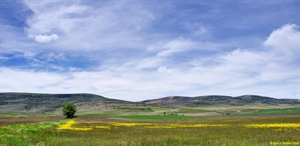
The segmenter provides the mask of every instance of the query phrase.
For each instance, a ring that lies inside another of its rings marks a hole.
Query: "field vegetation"
[[[90,146],[114,146],[118,145],[129,146],[206,146],[221,146],[225,145],[232,146],[251,146],[256,145],[260,146],[277,145],[300,145],[300,107],[296,100],[279,100],[257,96],[226,97],[222,96],[210,96],[190,98],[186,97],[170,97],[140,102],[129,102],[117,100],[113,100],[98,96],[87,94],[64,94],[60,95],[44,94],[17,94],[9,93],[2,96],[0,103],[0,146],[71,146],[75,145]],[[63,116],[63,103],[72,102],[76,105],[76,112],[73,119],[68,119]],[[244,104],[250,102],[252,104]]]
[[[54,115],[23,115],[23,117],[15,113],[1,113],[0,124],[0,145],[56,145],[89,145],[93,146],[100,145],[112,145],[110,146],[121,145],[136,146],[153,145],[157,146],[180,145],[204,145],[234,145],[238,146],[243,145],[288,145],[298,145],[300,141],[300,115],[298,107],[291,108],[263,109],[252,109],[248,107],[240,107],[240,108],[229,106],[226,107],[218,105],[214,107],[196,108],[187,107],[179,109],[170,108],[148,107],[154,110],[148,112],[136,110],[129,112],[127,110],[134,107],[120,109],[110,110],[109,114],[79,114],[74,118],[70,120],[63,117]],[[217,112],[221,113],[220,110],[233,112],[236,114],[228,115],[224,114],[201,116],[187,116],[182,114],[191,114],[207,112]],[[165,110],[167,115],[162,115]],[[245,111],[239,113],[238,111]]]

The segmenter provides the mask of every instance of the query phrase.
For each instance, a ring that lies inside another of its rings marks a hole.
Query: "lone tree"
[[[76,105],[74,104],[75,103],[69,102],[65,104],[63,108],[63,115],[67,117],[68,118],[73,118],[76,111]]]

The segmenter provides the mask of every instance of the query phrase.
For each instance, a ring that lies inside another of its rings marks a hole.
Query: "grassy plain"
[[[214,106],[173,108],[147,107],[145,109],[151,108],[153,110],[145,111],[143,110],[139,111],[140,107],[124,107],[116,109],[102,109],[94,113],[92,111],[83,113],[79,111],[76,118],[69,120],[60,116],[50,115],[19,115],[15,113],[0,113],[0,145],[14,146],[33,145],[51,145],[55,146],[78,145],[98,146],[99,145],[109,145],[113,146],[117,145],[136,146],[140,145],[163,146],[176,145],[180,146],[185,145],[189,146],[192,145],[202,146],[211,145],[215,146],[222,145],[238,146],[243,145],[259,145],[263,146],[268,145],[300,145],[300,107],[292,106],[264,106],[260,105],[246,106],[237,106],[215,105]],[[202,114],[209,113],[200,117],[196,114]]]

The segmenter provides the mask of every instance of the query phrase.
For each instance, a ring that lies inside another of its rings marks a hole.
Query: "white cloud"
[[[85,92],[97,94],[113,98],[135,101],[172,95],[178,95],[193,96],[213,94],[231,95],[235,96],[245,94],[257,94],[281,98],[297,98],[297,72],[293,71],[294,69],[286,66],[286,64],[279,64],[276,62],[269,62],[273,59],[268,59],[268,54],[245,51],[238,49],[233,52],[221,55],[212,59],[219,61],[219,65],[209,66],[199,64],[184,71],[180,66],[174,67],[169,67],[161,66],[154,70],[142,71],[139,62],[126,63],[121,67],[115,66],[111,66],[102,71],[101,70],[89,71],[72,71],[69,73],[64,73],[60,74],[52,73],[24,71],[8,69],[2,69],[3,84],[2,91],[18,91],[37,92],[60,93],[70,93]],[[149,61],[149,58],[140,61],[140,62]],[[153,67],[160,65],[154,63]],[[15,76],[21,78],[14,78]]]
[[[46,92],[48,91],[44,89],[50,87],[48,86],[52,86],[56,87],[59,82],[64,80],[65,76],[60,74],[43,72],[36,72],[29,70],[19,70],[2,67],[1,68],[1,88],[0,92],[29,92]]]
[[[215,49],[214,46],[214,44],[207,42],[203,43],[199,43],[188,39],[182,38],[184,37],[179,37],[179,38],[166,42],[162,43],[158,43],[154,45],[150,45],[148,48],[149,51],[157,51],[157,57],[168,57],[173,55],[174,54],[188,51],[193,50],[204,50]]]
[[[178,53],[186,51],[193,49],[197,46],[197,43],[191,41],[187,39],[179,38],[177,39],[176,39],[172,41],[166,43],[161,46],[160,46],[163,50],[158,53],[157,56],[160,57],[167,57],[175,53]]]
[[[24,57],[29,59],[33,58],[36,54],[36,53],[29,52],[25,52],[24,55]]]
[[[299,30],[296,29],[300,27],[295,24],[287,24],[285,25],[284,25],[280,28],[273,31],[272,33],[267,39],[264,43],[265,46],[268,46],[274,49],[274,53],[276,53],[279,55],[292,56],[296,55],[297,56],[299,56],[299,54],[297,55],[297,51],[299,50],[300,44],[299,42],[300,38],[300,34]]]
[[[177,71],[173,69],[170,69],[164,66],[161,66],[156,70],[161,73],[170,75],[171,73],[171,75],[175,73]]]
[[[29,33],[27,34],[31,37],[34,36],[38,34],[46,34],[53,33],[53,31],[59,31],[65,33],[67,33],[76,28],[77,23],[81,22],[83,20],[78,19],[78,15],[79,15],[85,12],[89,9],[89,7],[77,4],[76,2],[72,2],[68,4],[61,1],[42,1],[28,0],[24,0],[25,5],[34,12],[34,15],[27,20],[27,24],[30,26],[25,30]]]
[[[46,62],[57,61],[67,60],[66,59],[66,58],[64,54],[62,53],[57,54],[55,53],[48,53],[40,57]]]
[[[147,58],[137,61],[136,68],[139,69],[147,69],[156,68],[160,66],[164,61],[164,59],[156,57],[150,57],[148,58]]]
[[[120,1],[108,1],[95,5],[87,5],[88,2],[84,4],[79,1],[68,1],[67,3],[63,1],[43,1],[43,2],[32,0],[25,0],[26,6],[34,12],[34,15],[27,20],[28,27],[25,29],[29,37],[41,42],[49,42],[56,37],[42,36],[38,34],[56,34],[60,36],[60,41],[56,43],[56,48],[71,50],[95,50],[113,48],[139,48],[145,44],[141,37],[140,31],[147,26],[149,22],[154,20],[155,18],[151,12],[137,3],[127,3]]]
[[[270,56],[266,53],[262,52],[253,52],[246,50],[236,49],[231,52],[222,54],[223,55],[217,56],[216,61],[219,62],[219,68],[224,68],[228,71],[235,73],[247,72],[251,73],[253,72],[257,72],[261,71],[263,67],[267,66],[270,60]]]
[[[43,43],[48,43],[52,41],[55,41],[59,39],[58,35],[54,34],[50,35],[39,35],[35,36],[35,41]]]
[[[113,98],[136,101],[172,95],[177,95],[194,96],[212,94],[232,95],[235,96],[243,94],[257,94],[282,98],[297,98],[297,72],[293,71],[294,69],[286,66],[286,64],[280,64],[273,62],[268,63],[271,59],[265,58],[267,54],[250,52],[238,49],[232,52],[218,56],[212,59],[219,61],[219,64],[212,66],[201,65],[201,63],[194,67],[184,70],[180,66],[170,67],[160,66],[155,70],[150,70],[144,71],[140,70],[148,67],[153,68],[160,64],[151,63],[150,58],[135,62],[125,63],[122,67],[112,66],[104,70],[84,71],[79,71],[73,70],[68,73],[63,73],[59,74],[55,73],[37,72],[1,68],[2,80],[2,86],[1,91],[15,91],[61,93],[72,93],[85,92],[97,94]],[[150,65],[142,66],[138,63],[149,62]]]

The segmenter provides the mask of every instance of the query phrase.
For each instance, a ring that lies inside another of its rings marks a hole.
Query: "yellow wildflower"
[[[110,126],[95,126],[95,128],[104,129],[110,129]]]
[[[300,128],[300,123],[274,123],[272,124],[250,124],[244,125],[245,127],[252,128]]]
[[[82,130],[83,131],[92,130],[92,128],[85,127],[83,128],[71,127],[77,123],[73,120],[69,120],[69,121],[62,125],[59,125],[58,129],[63,130]]]

